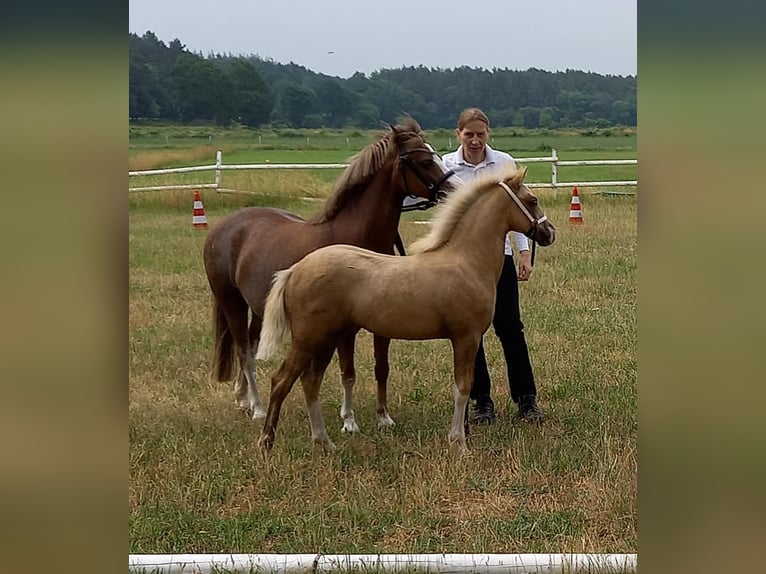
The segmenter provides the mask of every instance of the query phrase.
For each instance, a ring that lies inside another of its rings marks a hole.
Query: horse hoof
[[[337,448],[333,442],[332,444],[332,442],[328,440],[322,443],[323,449],[325,454],[330,454],[334,453],[337,449]]]
[[[465,442],[456,441],[451,443],[451,447],[454,452],[461,457],[470,456],[471,452],[468,448]]]
[[[273,448],[274,438],[270,436],[262,436],[259,440],[258,444],[261,449],[269,451]]]
[[[341,430],[342,433],[348,433],[352,434],[360,432],[360,429],[356,422],[352,419],[345,419],[343,423]]]
[[[266,412],[264,408],[262,407],[252,407],[251,410],[252,414],[251,416],[252,420],[257,420],[262,419],[266,417]]]
[[[384,430],[391,427],[395,426],[395,423],[391,417],[387,413],[384,415],[379,415],[377,423],[378,430]]]

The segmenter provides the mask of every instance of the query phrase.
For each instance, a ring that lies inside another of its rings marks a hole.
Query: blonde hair
[[[481,121],[486,124],[488,129],[490,125],[489,119],[483,111],[477,108],[468,108],[462,111],[458,119],[457,129],[461,130],[469,123],[476,120]]]

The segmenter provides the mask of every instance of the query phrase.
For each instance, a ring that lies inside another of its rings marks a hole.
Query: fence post
[[[222,155],[222,151],[217,149],[216,158],[216,162],[215,183],[215,187],[217,193],[220,189],[221,181],[221,175]]]
[[[553,147],[551,151],[552,159],[551,167],[552,171],[552,182],[553,198],[555,199],[557,195],[557,178],[558,158],[556,149]]]

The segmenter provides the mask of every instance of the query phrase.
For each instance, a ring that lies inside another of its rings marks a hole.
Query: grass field
[[[448,341],[392,342],[389,404],[396,426],[383,434],[375,429],[372,337],[366,332],[358,336],[355,408],[362,433],[352,437],[340,434],[340,383],[335,359],[321,391],[325,417],[338,452],[328,457],[312,447],[302,393],[296,388],[285,402],[273,454],[264,459],[256,444],[261,427],[236,411],[231,386],[210,381],[211,350],[210,299],[200,252],[206,231],[191,228],[191,190],[130,194],[130,432],[129,553],[368,553],[495,552],[500,553],[637,552],[636,523],[637,449],[636,198],[582,194],[584,226],[568,225],[569,195],[539,190],[540,203],[559,231],[555,245],[538,250],[536,271],[530,282],[521,285],[522,312],[546,422],[540,427],[514,422],[500,349],[494,335],[487,335],[486,346],[500,418],[494,426],[472,428],[470,457],[460,458],[449,450],[446,436],[451,415],[451,354]],[[275,205],[305,216],[315,211],[330,186],[326,173],[274,172],[244,176],[262,194],[239,196],[202,192],[210,225],[242,205]],[[428,229],[414,221],[430,217],[427,211],[404,215],[401,231],[408,245]],[[187,163],[196,150],[191,146],[174,150],[147,149],[131,157],[131,163],[156,161],[155,153],[175,153]],[[262,395],[267,396],[269,378],[279,360],[256,367]]]
[[[351,151],[360,149],[370,143],[377,130],[335,129],[275,129],[221,128],[213,126],[161,126],[147,124],[143,125],[131,125],[129,129],[129,152],[131,157],[153,150],[177,150],[211,145],[215,149],[232,149],[240,147],[268,150],[328,150]],[[543,151],[552,147],[561,150],[636,150],[636,128],[581,129],[569,131],[529,130],[522,128],[493,128],[490,145],[499,149],[522,151]],[[450,129],[425,130],[429,141],[438,151],[444,152],[456,147],[454,130]]]

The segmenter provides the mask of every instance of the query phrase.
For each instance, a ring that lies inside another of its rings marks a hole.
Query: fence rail
[[[137,187],[129,187],[129,192],[198,188],[213,189],[220,191],[232,191],[221,186],[222,172],[229,170],[264,170],[287,169],[343,169],[349,165],[345,163],[299,164],[237,164],[223,165],[222,151],[218,150],[216,154],[216,162],[212,165],[146,170],[129,171],[129,177],[146,176],[209,171],[215,171],[215,179],[213,183],[186,184]],[[556,149],[552,149],[551,157],[515,158],[516,162],[521,164],[534,163],[551,163],[551,183],[528,183],[529,188],[551,188],[555,192],[558,187],[574,187],[637,186],[637,180],[558,182],[558,167],[563,166],[633,165],[637,165],[637,160],[633,159],[615,160],[575,160],[563,161],[558,158]]]
[[[579,572],[619,572],[632,573],[637,571],[637,554],[628,554],[390,554],[386,555],[266,554],[209,554],[129,555],[129,571],[138,573],[177,574],[189,573],[210,574],[222,571],[244,573],[254,571],[273,574],[307,573],[338,573],[353,570],[389,573],[407,571],[425,572],[484,573],[535,572],[551,574]]]

